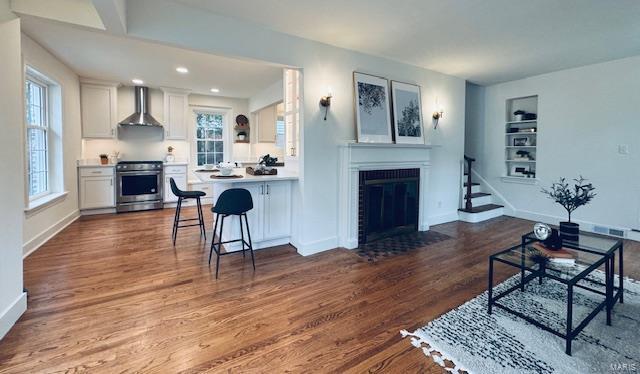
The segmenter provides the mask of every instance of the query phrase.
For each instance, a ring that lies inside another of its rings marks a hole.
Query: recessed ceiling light
[[[213,93],[218,93],[221,91],[217,88],[212,88],[209,90]]]
[[[176,70],[178,73],[185,74],[189,72],[189,70],[185,67],[177,67]]]
[[[135,85],[140,85],[144,84],[144,81],[140,79],[132,79],[132,83],[137,84]]]

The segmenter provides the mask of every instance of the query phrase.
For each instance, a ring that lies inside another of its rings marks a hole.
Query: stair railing
[[[473,208],[472,201],[472,175],[471,177],[472,164],[476,159],[469,157],[465,155],[464,159],[467,164],[467,178],[466,183],[465,206],[465,210],[470,210]]]

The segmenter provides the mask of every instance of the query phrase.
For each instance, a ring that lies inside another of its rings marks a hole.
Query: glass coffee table
[[[492,308],[497,307],[517,316],[542,329],[565,339],[566,345],[566,354],[571,355],[571,342],[601,310],[606,309],[606,324],[611,326],[611,311],[617,301],[623,304],[623,244],[622,240],[585,233],[580,233],[578,242],[563,241],[563,248],[575,253],[576,258],[575,265],[570,266],[558,264],[548,261],[541,261],[540,256],[529,250],[529,245],[539,241],[532,232],[522,236],[521,244],[504,250],[489,256],[488,299],[488,313],[492,314]],[[566,326],[565,331],[558,331],[520,312],[501,304],[499,300],[516,291],[524,292],[526,284],[537,279],[541,285],[543,277],[567,285]],[[603,296],[603,300],[582,320],[573,328],[573,294],[576,287]],[[493,280],[494,266],[496,262],[520,269],[520,281],[521,282],[493,296]],[[586,278],[600,268],[604,268],[605,278],[605,283],[594,280],[594,277]],[[618,284],[614,285],[614,275],[617,271],[619,278]],[[616,255],[618,258],[616,270]],[[597,285],[600,289],[593,288]]]

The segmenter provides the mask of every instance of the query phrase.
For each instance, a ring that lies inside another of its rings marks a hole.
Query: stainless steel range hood
[[[162,127],[162,125],[154,118],[153,118],[149,112],[150,107],[149,104],[150,100],[148,87],[138,86],[134,86],[135,98],[135,113],[134,113],[119,123],[122,126],[139,126]]]

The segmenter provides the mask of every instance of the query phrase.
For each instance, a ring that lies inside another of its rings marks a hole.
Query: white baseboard
[[[117,213],[115,208],[101,208],[97,209],[90,209],[82,210],[80,211],[80,215],[90,215],[109,214],[113,214]]]
[[[34,237],[34,238],[23,244],[23,259],[27,257],[54,236],[72,223],[80,217],[80,213],[77,209],[75,211],[64,217],[39,234]]]
[[[516,210],[505,215],[537,222],[541,222],[553,225],[557,225],[562,221],[566,221],[565,217],[549,215],[523,210]],[[574,219],[571,221],[580,224],[580,230],[590,232],[594,232],[594,226],[599,226],[610,227],[623,230],[625,233],[625,239],[631,239],[629,240],[639,241],[640,235],[633,235],[636,234],[640,234],[632,232],[629,228],[613,226],[609,224],[601,223],[596,223],[588,221]],[[614,237],[618,236],[611,236]]]
[[[2,339],[9,331],[17,321],[20,317],[27,309],[27,294],[23,292],[15,299],[13,303],[4,310],[0,312],[0,339]]]
[[[338,238],[335,236],[331,237],[317,241],[306,243],[300,243],[300,246],[297,247],[298,253],[304,256],[308,256],[328,250],[338,248]]]
[[[458,214],[457,209],[456,211],[450,212],[444,214],[433,216],[429,216],[428,219],[429,226],[427,226],[426,230],[421,229],[420,227],[420,231],[424,231],[428,230],[430,225],[431,226],[446,223],[456,221],[459,219]]]

